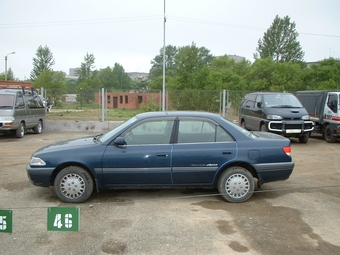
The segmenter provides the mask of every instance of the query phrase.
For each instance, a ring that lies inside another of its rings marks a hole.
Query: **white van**
[[[28,129],[32,129],[34,133],[38,134],[42,132],[46,114],[46,110],[40,96],[32,90],[32,91],[9,89],[0,89],[0,132],[13,132],[18,138],[22,138]]]

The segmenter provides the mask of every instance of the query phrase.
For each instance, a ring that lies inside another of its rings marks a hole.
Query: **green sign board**
[[[79,231],[80,221],[80,209],[78,208],[56,207],[50,207],[48,208],[47,209],[47,230],[50,231]]]
[[[10,210],[0,210],[0,232],[12,233],[12,211]]]

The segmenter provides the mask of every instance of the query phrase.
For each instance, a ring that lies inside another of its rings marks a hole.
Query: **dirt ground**
[[[0,233],[0,254],[7,254],[180,254],[307,254],[340,254],[340,164],[339,149],[340,143],[328,144],[319,137],[312,137],[307,144],[301,144],[292,138],[292,155],[296,165],[291,178],[286,181],[266,184],[254,193],[250,200],[241,204],[233,204],[225,202],[219,197],[216,190],[137,190],[108,191],[93,195],[88,201],[82,204],[68,204],[60,202],[55,196],[52,188],[44,188],[33,186],[27,178],[25,167],[34,151],[45,145],[58,141],[87,136],[94,133],[86,132],[45,132],[41,135],[27,134],[22,140],[6,135],[0,135],[0,157],[2,166],[0,170],[0,190],[1,194],[0,209],[13,211],[13,233]],[[63,232],[47,231],[47,208],[57,206],[80,207],[80,232]]]

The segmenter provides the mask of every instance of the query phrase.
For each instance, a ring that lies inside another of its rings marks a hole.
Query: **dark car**
[[[299,101],[293,94],[289,93],[265,92],[254,92],[246,95],[243,99],[240,108],[240,125],[246,129],[256,131],[266,131],[276,133],[287,137],[298,138],[301,143],[307,143],[311,132],[313,129],[313,124],[306,110]]]
[[[218,188],[219,192],[224,199],[230,202],[243,202],[250,198],[254,190],[256,182],[259,188],[264,183],[288,179],[293,170],[294,166],[291,156],[290,140],[281,136],[266,132],[250,132],[216,114],[201,112],[151,112],[137,115],[111,131],[103,135],[61,142],[44,147],[34,153],[27,167],[28,177],[34,185],[45,187],[54,186],[55,192],[62,201],[69,202],[82,202],[88,199],[94,190],[130,188]]]

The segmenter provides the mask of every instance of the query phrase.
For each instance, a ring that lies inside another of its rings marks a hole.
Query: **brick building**
[[[23,86],[25,90],[30,90],[33,86],[31,82],[26,82],[12,81],[8,81],[0,80],[0,89],[22,89]]]
[[[151,100],[155,105],[160,105],[161,103],[161,93],[151,93],[129,92],[107,92],[106,94],[105,92],[106,107],[112,109],[138,109],[140,108],[142,104],[147,105]],[[97,92],[95,98],[95,103],[102,105],[101,104],[101,96]]]

